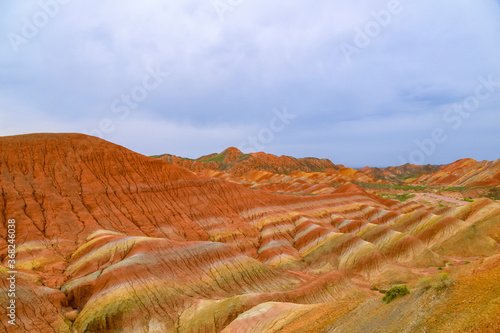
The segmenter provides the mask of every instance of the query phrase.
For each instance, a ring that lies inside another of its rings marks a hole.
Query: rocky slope
[[[297,158],[286,156],[279,156],[263,153],[256,153],[244,154],[236,148],[229,148],[218,154],[213,154],[201,157],[196,160],[178,157],[173,155],[160,155],[154,157],[183,167],[205,177],[222,179],[243,185],[250,188],[282,193],[297,194],[322,194],[333,193],[341,185],[354,181],[370,183],[384,183],[384,181],[376,179],[360,171],[340,165],[335,165],[329,159],[306,158]]]
[[[409,179],[416,178],[422,175],[426,175],[434,172],[438,170],[443,166],[439,165],[420,165],[406,164],[401,166],[384,168],[368,167],[368,166],[359,170],[360,171],[374,178],[389,181],[395,183],[400,183],[404,182]]]
[[[0,235],[0,332],[335,332],[354,331],[395,332],[402,327],[416,327],[428,330],[493,332],[498,327],[498,255],[500,251],[500,204],[485,198],[460,207],[435,209],[415,203],[400,203],[366,193],[356,185],[349,183],[327,194],[308,196],[273,194],[207,175],[200,176],[177,165],[144,156],[99,139],[77,134],[38,134],[0,138]],[[17,327],[8,326],[5,310],[7,305],[7,243],[5,239],[8,218],[17,220]],[[415,285],[420,277],[437,274],[446,263],[456,283],[445,291],[419,291]],[[412,293],[389,304],[381,303],[381,294],[370,287],[381,289],[404,283],[408,284]],[[430,299],[435,312],[424,308]]]
[[[461,186],[500,186],[500,159],[493,161],[485,161],[479,162],[471,158],[467,159],[462,159],[443,167],[437,171],[430,174],[424,174],[411,182],[417,184],[438,185]]]
[[[230,147],[220,153],[216,153],[204,156],[197,159],[189,159],[167,154],[155,156],[156,158],[180,165],[195,172],[199,172],[207,169],[223,171],[236,176],[240,176],[250,171],[256,170],[261,171],[265,171],[278,174],[287,174],[293,171],[315,172],[327,169],[332,169],[336,170],[344,166],[337,166],[327,159],[309,158],[296,158],[288,156],[278,156],[261,152],[257,153],[243,154],[238,148]]]

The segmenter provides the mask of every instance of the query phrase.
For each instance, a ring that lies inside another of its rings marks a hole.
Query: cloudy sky
[[[166,1],[154,0],[132,1],[63,0],[17,1],[11,0],[0,3],[0,136],[39,132],[78,132],[96,135],[146,155],[169,153],[187,157],[196,157],[235,146],[247,151],[259,150],[281,155],[325,157],[351,167],[399,165],[407,161],[417,163],[448,163],[464,157],[493,160],[500,157],[500,1],[486,0],[399,1],[281,0],[188,0]]]

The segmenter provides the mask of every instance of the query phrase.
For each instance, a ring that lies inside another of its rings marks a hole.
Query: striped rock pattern
[[[440,169],[432,173],[423,175],[412,181],[412,182],[416,184],[441,185],[460,186],[500,186],[500,159],[493,161],[483,161],[479,162],[470,158],[462,159],[448,165],[444,166]]]
[[[496,274],[491,263],[478,257],[493,258],[500,252],[500,204],[486,198],[461,207],[434,209],[419,204],[391,201],[365,192],[354,184],[348,184],[329,194],[312,196],[282,195],[252,189],[221,179],[199,176],[177,165],[140,155],[102,140],[77,134],[41,134],[0,138],[1,235],[6,235],[6,221],[13,218],[17,220],[18,325],[10,328],[6,321],[6,239],[0,238],[0,302],[1,332],[297,332],[334,331],[341,323],[348,325],[357,319],[356,313],[380,300],[379,293],[369,287],[386,288],[399,283],[414,283],[420,277],[437,273],[437,267],[453,261],[459,267],[466,258],[474,262],[476,269],[487,269],[485,291]],[[453,298],[443,300],[443,304],[456,304],[465,289],[459,289]],[[461,276],[471,275],[466,269]]]

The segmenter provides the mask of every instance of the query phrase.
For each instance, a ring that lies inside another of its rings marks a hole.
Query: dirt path
[[[445,202],[447,202],[449,206],[450,205],[464,205],[468,203],[468,202],[463,201],[443,196],[430,193],[414,193],[415,197],[410,200],[414,201],[428,203],[429,203],[436,206]]]
[[[429,193],[424,193],[424,195],[426,195],[440,199],[446,201],[463,205],[467,204],[469,202],[461,201],[463,200],[458,200],[450,198],[443,196],[438,195]]]

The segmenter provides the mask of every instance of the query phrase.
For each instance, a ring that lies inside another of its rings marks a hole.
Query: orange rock
[[[368,193],[348,180],[372,179],[361,172],[318,159],[297,159],[260,153],[245,155],[233,148],[199,161],[179,160],[175,164],[138,154],[100,139],[78,134],[36,134],[0,138],[0,234],[7,235],[7,219],[16,219],[16,268],[18,272],[19,325],[11,331],[71,332],[204,331],[208,332],[233,331],[244,332],[252,327],[272,330],[283,325],[301,331],[332,331],[341,325],[361,325],[366,322],[383,331],[388,323],[375,317],[380,313],[394,314],[398,311],[382,302],[369,287],[416,282],[419,277],[437,273],[436,262],[461,262],[482,256],[491,257],[448,270],[459,277],[450,297],[445,295],[432,301],[435,306],[444,306],[440,319],[455,306],[462,310],[461,324],[476,317],[478,311],[462,309],[461,302],[469,297],[476,308],[484,308],[492,325],[496,309],[483,306],[492,299],[485,291],[475,298],[464,288],[472,287],[497,293],[497,255],[500,251],[498,223],[500,204],[486,199],[456,208],[437,210],[415,203],[394,202]],[[407,315],[401,318],[401,325],[423,321],[411,302],[426,308],[413,294],[398,301]],[[0,239],[0,293],[6,296],[9,286],[6,282],[9,244],[4,236]],[[7,296],[0,299],[0,333],[5,326]],[[183,167],[183,163],[192,170],[202,170],[199,175]],[[272,194],[279,191],[301,195]],[[425,313],[426,322],[436,319]],[[356,310],[365,316],[356,318]],[[345,185],[332,187],[332,183]]]

